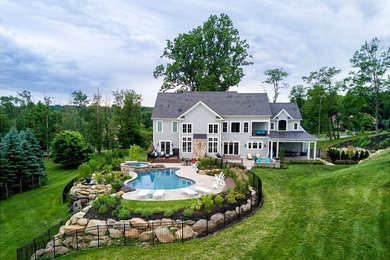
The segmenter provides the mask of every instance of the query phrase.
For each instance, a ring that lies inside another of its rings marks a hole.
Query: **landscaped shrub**
[[[221,195],[217,195],[214,199],[215,204],[219,207],[223,204],[224,200],[222,196]]]
[[[228,204],[234,204],[238,202],[236,200],[234,194],[228,194],[225,198]]]
[[[97,209],[98,209],[99,213],[103,214],[103,213],[107,212],[108,208],[113,208],[116,204],[119,199],[119,196],[114,196],[114,197],[108,194],[106,195],[104,195],[93,201],[92,206],[92,208]],[[102,212],[102,213],[100,212],[101,210]]]
[[[174,210],[168,209],[170,210],[165,210],[164,213],[164,217],[169,217],[173,215],[174,214]]]
[[[197,161],[198,165],[198,168],[201,169],[214,168],[218,167],[218,163],[216,163],[216,159],[214,158],[202,158]]]
[[[206,211],[207,212],[211,212],[211,210],[214,204],[213,197],[213,195],[211,194],[207,195],[202,196],[202,202],[204,207]]]
[[[193,214],[193,210],[190,208],[186,208],[185,210],[184,208],[183,215],[183,216],[188,217],[192,216]]]
[[[101,205],[99,208],[98,212],[101,214],[102,214],[106,213],[108,209],[106,205]]]
[[[288,163],[291,164],[297,164],[302,165],[302,164],[319,165],[323,165],[324,163],[320,160],[289,160]],[[336,150],[338,152],[335,148],[334,150]],[[328,153],[329,155],[329,150]]]
[[[344,150],[343,152],[342,150],[341,155],[341,160],[347,160],[348,159]]]
[[[112,187],[115,191],[117,191],[123,186],[123,182],[119,179],[115,178],[111,183]]]
[[[78,170],[79,174],[79,176],[81,179],[85,179],[91,177],[93,172],[91,166],[89,164],[85,163],[83,163],[83,164],[79,166]]]
[[[139,208],[141,209],[136,209],[135,213],[141,214],[144,217],[150,217],[155,213],[157,213],[154,210],[145,208]]]
[[[140,146],[136,145],[132,145],[129,150],[129,155],[131,160],[140,161],[144,160],[144,154],[145,152]]]
[[[202,200],[198,199],[196,200],[190,205],[190,209],[194,210],[198,210],[199,211],[202,207],[203,204]]]
[[[124,208],[120,208],[120,209],[117,215],[119,219],[129,219],[130,217],[130,211]]]
[[[93,152],[93,148],[90,144],[85,142],[83,137],[81,133],[74,131],[64,131],[58,134],[57,134],[52,143],[51,157],[52,157],[55,163],[59,163],[67,167],[76,167],[84,162],[88,161],[91,157]]]

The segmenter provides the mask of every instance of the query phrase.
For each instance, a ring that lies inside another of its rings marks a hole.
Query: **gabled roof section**
[[[179,119],[184,116],[195,108],[200,105],[203,105],[206,109],[212,113],[217,117],[219,118],[217,119],[222,119],[222,117],[209,107],[201,101],[200,101],[197,103],[189,109],[183,113],[184,114],[179,115],[178,119]]]
[[[299,109],[296,103],[270,103],[270,107],[272,112],[272,118],[273,118],[279,114],[283,109],[293,118],[291,119],[298,119],[298,120],[302,119],[302,117]]]
[[[220,116],[231,115],[272,115],[268,98],[267,93],[240,93],[228,91],[229,92],[212,92],[207,91],[205,92],[194,92],[172,93],[168,93],[162,92],[158,93],[153,111],[152,118],[177,118],[199,102],[200,101]]]

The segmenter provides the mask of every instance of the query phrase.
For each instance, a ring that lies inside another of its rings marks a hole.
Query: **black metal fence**
[[[251,215],[263,205],[262,181],[254,172],[250,172],[250,179],[254,192],[248,197],[237,204],[231,205],[226,205],[220,208],[214,208],[211,212],[193,217],[167,221],[155,220],[141,223],[137,222],[133,223],[131,220],[119,221],[113,224],[84,227],[68,232],[64,233],[61,238],[52,236],[58,233],[58,229],[66,222],[62,221],[47,231],[23,246],[17,249],[17,260],[37,259],[44,257],[55,257],[69,252],[73,250],[79,250],[87,248],[120,245],[126,246],[131,245],[152,245],[164,243],[183,243],[187,240],[207,236],[232,225],[242,219]]]
[[[68,196],[68,194],[70,190],[73,186],[75,182],[76,182],[78,178],[76,177],[74,178],[69,182],[68,183],[64,188],[62,192],[62,198],[64,204],[67,200]]]

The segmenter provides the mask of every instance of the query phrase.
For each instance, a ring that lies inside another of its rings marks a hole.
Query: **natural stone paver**
[[[159,227],[155,229],[155,232],[156,236],[160,242],[164,243],[168,243],[173,241],[174,239],[174,237],[167,227]]]

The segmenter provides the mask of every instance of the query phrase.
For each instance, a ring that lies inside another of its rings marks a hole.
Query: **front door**
[[[171,150],[171,141],[161,141],[161,152],[164,152],[166,154],[170,154]]]
[[[224,154],[227,155],[239,155],[239,142],[224,142]]]

